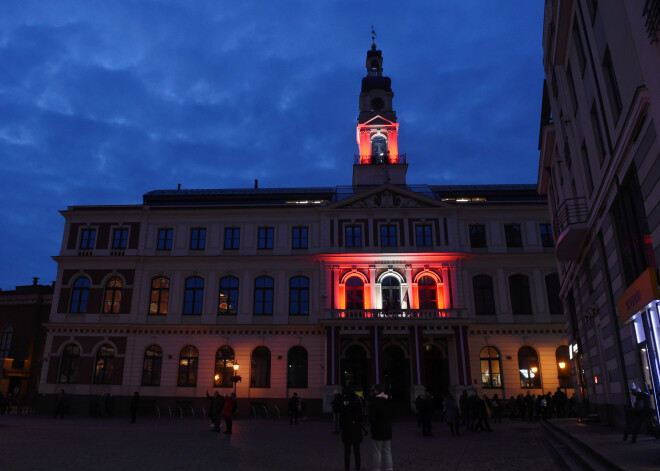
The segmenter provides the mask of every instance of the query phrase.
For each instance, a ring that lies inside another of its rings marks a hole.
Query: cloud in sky
[[[3,190],[0,289],[28,283],[37,275],[44,284],[56,279],[56,264],[50,257],[59,253],[64,219],[57,212],[71,205],[140,203],[145,192],[165,188],[250,188],[257,177],[261,187],[350,185],[359,97],[372,24],[378,33],[376,44],[383,52],[385,74],[391,77],[400,129],[400,150],[408,154],[408,183],[451,184],[492,183],[535,183],[538,160],[537,142],[543,74],[541,40],[543,5],[536,2],[499,3],[486,0],[395,2],[327,1],[252,1],[228,5],[210,1],[120,0],[112,1],[76,0],[49,2],[11,0],[4,3],[0,26],[0,177]]]

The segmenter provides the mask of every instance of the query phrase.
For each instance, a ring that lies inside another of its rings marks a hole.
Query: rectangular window
[[[417,225],[415,229],[416,229],[416,244],[418,247],[425,246],[425,247],[432,246],[432,234],[431,225],[425,224],[423,225]]]
[[[193,250],[205,250],[206,228],[191,228],[190,249]]]
[[[474,248],[486,248],[487,246],[485,225],[481,224],[474,224],[469,226],[470,247]]]
[[[607,46],[602,64],[603,74],[605,80],[610,104],[612,111],[612,115],[615,122],[617,122],[622,110],[622,102],[614,68],[609,48]]]
[[[602,166],[605,156],[605,146],[603,137],[599,121],[598,114],[595,101],[591,107],[590,116],[591,124],[594,138],[596,146],[598,153],[599,164]]]
[[[229,250],[234,250],[239,249],[240,245],[240,228],[225,228],[224,249]]]
[[[116,228],[113,233],[113,238],[112,249],[126,249],[127,245],[128,233],[128,228]]]
[[[574,17],[573,30],[572,34],[577,56],[580,69],[580,73],[583,78],[584,72],[586,68],[586,58],[582,41],[579,31],[579,29],[577,17]]]
[[[380,227],[381,239],[380,243],[381,247],[397,247],[396,225],[383,225]]]
[[[294,227],[292,231],[292,249],[304,249],[308,248],[308,227]]]
[[[512,248],[519,248],[523,246],[522,241],[521,227],[520,224],[505,224],[505,233],[506,243],[507,247]]]
[[[273,247],[274,232],[274,228],[270,227],[263,227],[258,229],[258,249],[272,249]]]
[[[80,249],[94,249],[96,233],[96,229],[83,229],[81,233]]]
[[[539,229],[541,238],[541,242],[543,247],[547,247],[554,248],[554,242],[551,225],[547,223],[543,223],[539,225]]]
[[[158,237],[157,250],[172,250],[173,229],[161,228],[158,233]]]
[[[569,87],[571,103],[574,117],[577,113],[578,107],[578,101],[576,89],[571,68],[570,63],[566,71],[566,76]]]
[[[350,226],[345,226],[345,247],[362,247],[362,227],[357,225]]]

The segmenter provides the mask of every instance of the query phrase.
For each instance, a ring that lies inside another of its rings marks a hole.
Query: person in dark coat
[[[207,397],[211,399],[211,403],[209,411],[213,426],[212,432],[220,432],[221,426],[221,415],[223,410],[224,402],[223,397],[216,390],[211,398],[207,391]]]
[[[374,388],[374,396],[371,401],[369,411],[370,430],[374,447],[373,452],[374,470],[380,471],[382,463],[388,471],[392,471],[392,457],[391,450],[392,428],[392,410],[391,401],[387,394],[385,394],[383,385],[377,384]]]
[[[136,391],[131,399],[130,404],[130,408],[131,418],[130,423],[136,423],[136,419],[139,406],[140,396],[139,398],[139,393]]]
[[[236,407],[236,397],[235,393],[231,393],[231,394],[224,402],[222,410],[222,416],[225,420],[226,427],[225,434],[232,434],[233,421],[233,417]]]
[[[421,425],[422,431],[423,436],[431,436],[432,434],[433,401],[431,396],[426,390],[425,393],[421,398],[418,407],[419,420]]]
[[[67,400],[65,391],[62,388],[57,397],[53,414],[53,418],[57,418],[58,414],[61,419],[65,418],[64,417],[65,409]]]
[[[363,437],[362,433],[363,429],[363,415],[362,404],[352,387],[348,386],[344,390],[342,407],[340,413],[341,439],[344,445],[344,463],[346,471],[349,471],[350,467],[351,447],[353,450],[356,470],[360,470],[361,466],[360,447]]]
[[[451,394],[447,394],[445,401],[445,419],[449,426],[452,436],[460,436],[459,425],[459,421],[460,413],[458,404],[455,399]]]
[[[339,432],[339,416],[342,406],[343,401],[339,390],[335,388],[334,392],[334,396],[331,403],[333,412],[333,424],[334,426],[333,433],[338,434]]]
[[[289,401],[288,407],[290,419],[290,425],[297,425],[298,423],[299,407],[299,403],[300,399],[295,391]]]
[[[641,390],[640,388],[634,388],[634,383],[632,393],[635,399],[633,408],[627,407],[625,410],[626,426],[624,431],[623,440],[626,441],[630,433],[632,437],[631,443],[635,443],[642,424],[648,421],[651,415],[651,398],[649,393]]]

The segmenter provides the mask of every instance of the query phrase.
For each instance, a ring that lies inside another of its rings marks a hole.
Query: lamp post
[[[566,366],[566,362],[562,361],[561,361],[557,363],[560,371],[560,375],[559,380],[560,378],[560,388],[562,385],[561,383],[563,383],[564,390],[564,394],[567,395],[566,377],[565,370]]]
[[[236,395],[237,383],[241,381],[243,379],[238,374],[239,366],[236,362],[233,366],[234,374],[231,379],[234,384],[234,395]]]

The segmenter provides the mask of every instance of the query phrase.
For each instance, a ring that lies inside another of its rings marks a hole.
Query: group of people
[[[216,390],[212,396],[207,393],[205,394],[210,401],[209,413],[212,422],[211,427],[212,432],[220,432],[222,427],[221,420],[225,419],[225,434],[232,434],[233,418],[237,405],[235,392],[225,396],[221,395]]]
[[[370,434],[373,446],[373,457],[374,469],[380,471],[382,466],[388,471],[392,471],[392,455],[391,451],[392,429],[392,410],[391,399],[386,393],[383,385],[377,383],[366,400],[356,394],[355,390],[350,386],[345,387],[343,391],[335,390],[332,406],[333,412],[334,433],[340,434],[344,447],[344,464],[346,471],[350,470],[351,455],[353,455],[356,470],[361,469],[361,460],[360,447],[364,436]]]

